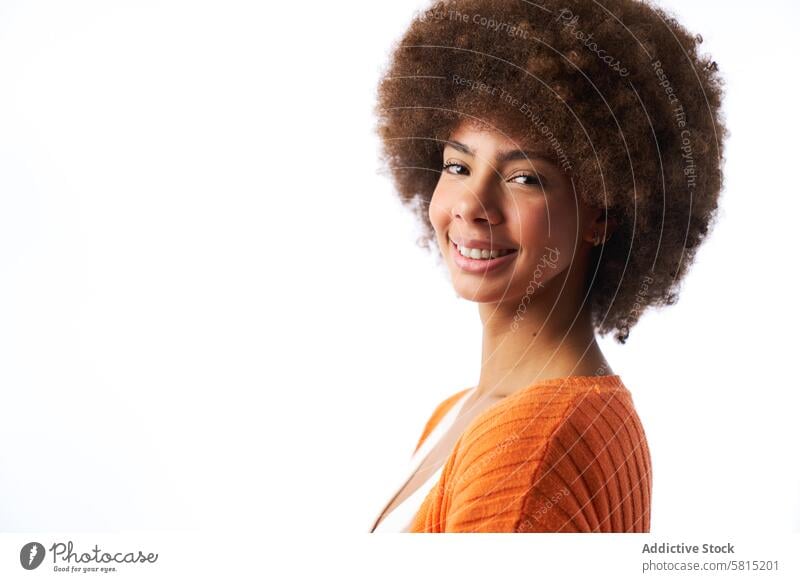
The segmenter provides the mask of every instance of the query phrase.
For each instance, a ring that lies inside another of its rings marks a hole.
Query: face
[[[540,294],[550,285],[562,282],[571,269],[583,264],[577,260],[588,256],[595,212],[579,201],[570,181],[557,165],[537,156],[503,134],[462,124],[452,133],[443,151],[443,169],[429,207],[429,216],[457,293],[464,298],[482,303],[517,301],[523,296]]]

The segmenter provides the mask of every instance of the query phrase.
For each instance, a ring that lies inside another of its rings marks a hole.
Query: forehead
[[[467,145],[472,149],[484,154],[504,151],[519,150],[527,152],[533,156],[548,160],[553,160],[552,152],[544,139],[538,140],[530,135],[526,135],[518,131],[509,130],[505,127],[478,120],[465,120],[454,126],[449,135],[449,139]]]
[[[469,152],[487,158],[503,157],[508,160],[530,159],[551,164],[556,163],[552,154],[546,143],[535,141],[530,138],[507,133],[502,129],[489,124],[469,120],[460,123],[451,130],[448,141],[442,145],[463,151],[465,146]],[[507,155],[512,152],[520,152],[525,155]]]
[[[456,125],[450,133],[450,139],[456,141],[463,143],[469,142],[469,145],[477,147],[488,147],[502,149],[525,149],[526,143],[505,132],[500,127],[495,127],[487,123],[465,120]]]

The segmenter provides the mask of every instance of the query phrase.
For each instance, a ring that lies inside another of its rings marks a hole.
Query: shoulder
[[[629,391],[620,383],[603,380],[596,384],[588,381],[566,387],[551,383],[511,395],[475,419],[463,433],[445,469],[443,499],[446,505],[446,531],[648,531],[651,487],[650,460],[645,436]]]
[[[441,419],[459,399],[461,397],[470,390],[470,388],[466,388],[448,397],[436,406],[432,414],[426,423],[421,435],[415,448],[415,452],[416,452]]]

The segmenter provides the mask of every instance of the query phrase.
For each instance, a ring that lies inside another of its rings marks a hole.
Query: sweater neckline
[[[504,398],[511,397],[517,394],[537,387],[550,389],[555,388],[566,391],[577,391],[596,387],[604,390],[616,387],[624,387],[620,375],[614,374],[612,375],[578,376],[570,376],[555,378],[549,378],[538,380],[522,388],[518,389]],[[476,390],[478,386],[474,386],[467,390]]]
[[[555,386],[569,390],[578,390],[590,388],[610,389],[616,387],[624,387],[619,375],[615,374],[611,375],[579,376],[571,376],[538,380],[522,390],[536,386]]]
[[[621,391],[625,394],[630,394],[628,390],[623,384],[620,376],[616,374],[610,375],[582,376],[571,376],[538,380],[506,396],[501,397],[498,401],[492,404],[490,408],[506,403],[511,399],[517,399],[531,392],[539,394],[570,393],[579,393],[587,391],[604,392]],[[477,385],[464,390],[463,398],[471,397],[477,391]],[[484,398],[484,395],[477,398]]]
[[[630,392],[623,384],[619,375],[586,376],[573,376],[538,380],[529,385],[501,398],[497,401],[492,403],[470,422],[473,424],[478,423],[502,410],[506,410],[518,403],[527,395],[532,393],[538,396],[553,396],[559,394],[579,394],[588,392],[603,393],[616,392],[632,398]],[[465,406],[468,399],[472,398],[477,388],[475,386],[464,390],[456,401],[455,405]],[[458,443],[468,431],[466,428],[458,439]]]

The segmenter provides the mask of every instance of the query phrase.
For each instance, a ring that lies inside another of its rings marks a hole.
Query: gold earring
[[[592,240],[593,246],[598,246],[601,242],[601,238],[598,232],[594,230]]]

